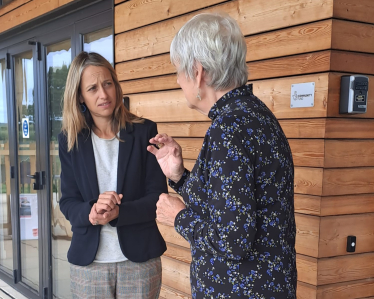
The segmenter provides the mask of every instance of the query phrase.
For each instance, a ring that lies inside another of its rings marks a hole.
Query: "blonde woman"
[[[73,235],[67,259],[71,264],[71,289],[73,298],[106,298],[151,299],[158,298],[161,284],[161,264],[160,257],[167,248],[156,224],[156,203],[160,194],[167,191],[166,180],[154,156],[147,151],[148,140],[157,134],[156,124],[131,114],[122,104],[122,91],[114,70],[110,63],[98,54],[82,52],[73,60],[68,74],[64,99],[63,122],[62,131],[59,135],[59,154],[61,162],[61,190],[60,209],[72,226]]]

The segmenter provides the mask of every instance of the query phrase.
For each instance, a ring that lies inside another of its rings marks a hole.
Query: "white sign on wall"
[[[293,108],[305,108],[312,107],[315,105],[314,104],[315,82],[309,82],[308,83],[292,84],[291,87],[291,96],[290,107]]]
[[[37,194],[33,194],[20,194],[19,198],[20,200],[19,206],[20,222],[20,236],[21,240],[25,240],[38,239],[38,207]]]

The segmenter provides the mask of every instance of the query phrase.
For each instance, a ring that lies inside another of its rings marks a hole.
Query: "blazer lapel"
[[[93,148],[91,136],[88,130],[84,130],[83,134],[79,134],[78,149],[80,154],[80,158],[84,161],[84,165],[88,179],[92,192],[93,198],[98,198],[99,194],[99,190],[97,176],[96,167]]]
[[[127,123],[126,129],[121,130],[120,133],[120,139],[123,140],[119,142],[119,154],[118,158],[117,179],[117,194],[121,194],[127,170],[128,163],[131,155],[133,144],[133,135],[131,134],[132,130],[132,125],[128,124]]]

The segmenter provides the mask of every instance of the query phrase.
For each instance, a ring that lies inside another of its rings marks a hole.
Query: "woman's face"
[[[82,74],[80,87],[81,91],[81,95],[80,102],[85,103],[92,116],[94,120],[98,118],[111,118],[114,110],[116,106],[116,91],[115,87],[110,71],[106,67],[92,66],[87,66]]]

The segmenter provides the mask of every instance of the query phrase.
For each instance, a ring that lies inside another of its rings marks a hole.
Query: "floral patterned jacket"
[[[191,172],[186,170],[179,183],[168,182],[183,198],[187,207],[178,214],[175,221],[175,228],[191,245],[192,258],[190,278],[193,298],[237,298],[270,299],[296,298],[296,286],[297,278],[295,244],[296,229],[294,215],[294,170],[291,152],[288,142],[276,118],[263,102],[253,95],[251,85],[246,85],[228,92],[212,107],[209,113],[212,123],[205,136],[203,145],[195,165]]]

